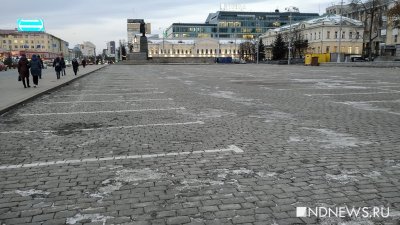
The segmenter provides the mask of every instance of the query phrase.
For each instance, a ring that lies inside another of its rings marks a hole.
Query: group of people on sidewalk
[[[31,73],[35,89],[38,85],[38,80],[42,78],[42,69],[44,69],[44,65],[42,60],[39,55],[32,55],[30,62],[27,58],[25,54],[22,54],[19,60],[18,65],[18,72],[19,74],[18,81],[22,81],[24,88],[30,88],[29,76]],[[65,76],[66,74],[66,65],[65,61],[63,57],[57,57],[53,62],[53,67],[55,68],[57,79],[60,79],[60,75]],[[76,76],[79,69],[79,63],[76,58],[72,60],[72,65],[75,76]],[[84,59],[81,63],[83,64]],[[84,64],[86,65],[86,61]]]

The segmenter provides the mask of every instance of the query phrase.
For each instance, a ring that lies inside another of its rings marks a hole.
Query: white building
[[[342,26],[340,26],[340,15],[328,15],[325,16],[292,24],[290,29],[290,25],[283,26],[269,31],[260,37],[267,48],[267,58],[271,58],[271,48],[275,41],[278,34],[281,34],[285,42],[289,41],[290,36],[293,44],[295,40],[303,40],[308,42],[308,46],[307,53],[335,53],[339,52],[339,42],[340,44],[340,53],[358,55],[362,54],[363,40],[363,33],[364,29],[363,22],[345,17],[342,17]],[[340,34],[340,28],[342,33]]]
[[[229,39],[219,39],[221,40],[210,38],[196,38],[194,39],[150,39],[148,45],[149,57],[226,57],[239,58],[240,54],[240,44],[245,41],[242,39],[233,40]]]
[[[81,51],[83,56],[86,57],[96,56],[96,46],[92,43],[88,41],[86,41],[81,44],[79,46],[80,51]]]

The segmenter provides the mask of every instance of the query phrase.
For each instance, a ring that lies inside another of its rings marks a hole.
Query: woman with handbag
[[[29,63],[28,59],[27,59],[25,54],[22,54],[20,59],[18,63],[18,70],[19,76],[22,81],[23,82],[24,88],[30,87],[29,82]]]

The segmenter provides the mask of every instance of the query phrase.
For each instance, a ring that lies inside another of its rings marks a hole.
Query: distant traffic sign
[[[33,19],[29,20],[25,19],[18,19],[17,23],[18,25],[18,31],[31,32],[43,32],[45,31],[43,19]]]

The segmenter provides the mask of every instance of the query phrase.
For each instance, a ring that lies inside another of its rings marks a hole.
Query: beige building
[[[128,43],[134,43],[139,41],[140,36],[142,36],[142,34],[140,32],[140,25],[143,21],[144,24],[144,20],[140,19],[127,19],[127,37]],[[151,34],[151,23],[145,23],[145,27],[146,35],[149,34]]]
[[[68,42],[65,41],[48,33],[42,32],[21,32],[15,29],[16,30],[0,30],[0,47],[3,51],[0,51],[0,59],[4,58],[11,54],[13,57],[17,57],[22,54],[26,54],[29,59],[33,54],[40,55],[44,59],[53,59],[59,56],[66,56],[69,54],[68,47]]]
[[[149,57],[231,57],[235,59],[239,58],[239,53],[240,43],[244,42],[240,39],[234,40],[226,39],[200,38],[194,39],[153,39],[149,40],[148,46],[149,52]]]
[[[82,53],[82,56],[85,57],[89,57],[96,56],[96,46],[92,43],[88,41],[86,41],[79,45],[79,48]]]
[[[265,34],[260,37],[266,47],[266,58],[272,58],[271,48],[275,41],[278,34],[281,34],[285,42],[289,43],[289,38],[290,36],[293,44],[295,40],[308,40],[308,46],[307,53],[335,53],[339,52],[339,39],[340,41],[340,53],[352,55],[359,55],[362,53],[363,39],[363,26],[362,22],[345,17],[342,18],[342,32],[340,33],[340,16],[336,15],[328,15],[325,16],[292,24],[290,30],[290,25],[285,26],[270,30]]]

